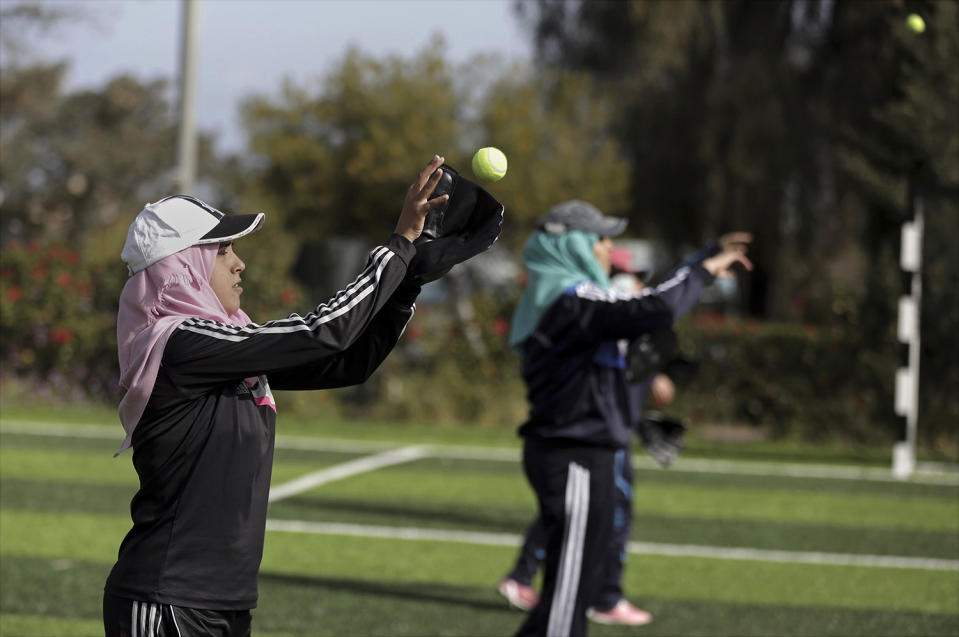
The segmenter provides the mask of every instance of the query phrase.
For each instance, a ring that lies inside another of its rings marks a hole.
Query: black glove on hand
[[[627,362],[626,369],[627,381],[635,383],[642,382],[664,368],[667,362],[671,360],[677,346],[677,334],[671,329],[665,328],[652,332],[646,333],[630,342],[626,358]]]
[[[444,275],[454,266],[490,248],[502,230],[504,207],[487,192],[476,184],[462,177],[451,167],[444,164],[441,168],[444,174],[430,198],[446,194],[451,195],[443,205],[433,209],[426,215],[423,231],[414,243],[418,251],[409,265],[407,276],[420,284],[432,281]]]
[[[683,437],[687,427],[683,423],[668,418],[657,412],[649,412],[638,422],[637,427],[643,448],[662,468],[666,468],[677,459],[684,445]]]

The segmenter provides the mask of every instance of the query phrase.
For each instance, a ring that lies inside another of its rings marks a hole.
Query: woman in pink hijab
[[[275,433],[275,406],[270,388],[295,390],[340,387],[364,382],[389,353],[412,316],[419,285],[406,274],[427,212],[448,200],[448,194],[429,199],[441,176],[442,157],[436,156],[421,171],[407,193],[394,234],[371,252],[366,267],[350,285],[310,312],[256,325],[240,308],[242,275],[246,266],[234,250],[234,241],[260,229],[265,215],[226,215],[196,198],[176,195],[146,206],[132,222],[122,254],[131,275],[121,295],[117,329],[121,383],[127,391],[118,408],[126,436],[119,453],[130,447],[141,487],[131,502],[133,525],[120,546],[118,559],[106,582],[103,613],[106,636],[173,635],[249,635],[257,596],[257,574],[262,555]]]

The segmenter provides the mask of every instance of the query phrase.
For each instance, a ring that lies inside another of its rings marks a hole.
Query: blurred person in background
[[[607,624],[642,625],[651,622],[651,615],[625,600],[622,587],[622,575],[627,556],[627,549],[632,523],[633,469],[629,446],[616,450],[614,457],[615,498],[612,539],[605,557],[606,563],[598,596],[587,609],[587,617],[595,622]],[[545,556],[545,530],[541,519],[538,515],[529,526],[515,564],[507,576],[499,583],[498,590],[512,605],[522,610],[531,610],[539,602],[539,596],[532,584]],[[675,394],[675,384],[667,373],[659,373],[638,383],[630,382],[631,406],[634,410],[633,426],[639,428],[642,421],[643,404],[648,395],[657,408],[670,405]]]
[[[523,465],[528,481],[536,493],[543,536],[544,575],[541,594],[517,635],[585,635],[588,607],[592,615],[614,609],[592,608],[601,595],[613,535],[616,505],[617,451],[627,450],[632,434],[632,409],[622,342],[668,328],[697,302],[703,289],[717,276],[732,276],[730,268],[737,263],[750,270],[752,265],[740,249],[729,249],[682,268],[662,284],[640,292],[622,293],[610,289],[612,238],[624,232],[626,220],[608,217],[586,202],[572,200],[551,208],[527,241],[522,255],[530,280],[512,320],[509,343],[520,352],[530,408],[529,417],[518,432],[524,438]]]
[[[441,178],[443,158],[435,156],[419,174],[407,192],[393,236],[371,252],[367,266],[352,284],[310,312],[255,325],[240,308],[241,278],[246,266],[233,249],[233,241],[259,230],[265,215],[227,215],[192,197],[174,196],[146,206],[131,224],[122,256],[132,274],[121,294],[117,328],[121,383],[127,390],[118,410],[127,435],[120,452],[132,446],[140,487],[131,504],[133,525],[120,546],[118,559],[106,582],[102,610],[107,637],[161,635],[251,635],[251,611],[257,603],[257,577],[263,549],[276,420],[272,389],[299,390],[330,388],[362,383],[388,355],[411,317],[420,286],[406,275],[428,210],[443,204],[449,195],[428,198]]]

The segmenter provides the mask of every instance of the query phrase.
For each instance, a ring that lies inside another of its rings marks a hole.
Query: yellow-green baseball
[[[913,13],[908,15],[906,20],[908,28],[915,33],[923,33],[925,29],[925,23],[922,17],[917,14]]]
[[[487,182],[494,182],[499,180],[507,173],[507,159],[504,153],[495,147],[485,147],[478,150],[474,155],[472,159],[472,170],[474,174],[479,180]]]

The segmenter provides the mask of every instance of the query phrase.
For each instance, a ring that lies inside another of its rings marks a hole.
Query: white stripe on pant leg
[[[149,621],[148,619],[149,628],[148,633],[150,637],[156,637],[156,626],[155,622],[157,609],[156,604],[151,603],[150,606]]]
[[[582,479],[576,465],[571,465],[569,470],[565,514],[568,520],[564,542],[564,551],[566,555],[564,563],[563,590],[563,597],[559,600],[560,608],[572,610],[578,588],[579,576],[579,566],[581,552],[577,550],[579,536],[576,523],[576,512],[581,508],[581,485]],[[559,635],[567,635],[569,631],[564,622],[558,626]],[[562,618],[573,615],[565,612],[558,615]]]
[[[131,637],[137,637],[137,622],[138,602],[133,601],[131,605]]]
[[[139,634],[143,637],[147,637],[146,626],[146,620],[147,616],[146,607],[145,603],[140,607],[139,618]]]
[[[182,637],[178,624],[177,624],[173,605],[167,605],[170,611],[170,615],[177,633],[177,637]]]
[[[563,594],[555,601],[558,611],[552,624],[553,634],[559,637],[565,637],[569,635],[574,617],[582,567],[582,559],[589,500],[589,471],[578,465],[571,463],[570,467],[567,490],[566,513],[568,523],[565,531],[562,568],[563,572],[560,582]]]
[[[579,593],[582,571],[582,566],[588,521],[590,486],[590,475],[588,470],[580,467],[577,488],[577,496],[575,503],[577,514],[575,515],[577,522],[572,528],[570,544],[575,550],[572,563],[575,567],[575,574],[570,577],[574,585],[571,589],[569,598],[567,602],[571,611],[568,617],[568,624],[565,628],[564,634],[569,634],[571,630],[571,625],[574,619],[576,603]]]
[[[571,630],[580,580],[585,533],[589,507],[589,471],[577,464],[569,463],[565,499],[565,527],[556,588],[553,595],[547,629],[547,637],[567,637]]]
[[[565,509],[566,524],[564,530],[563,548],[558,587],[559,596],[554,598],[554,604],[551,608],[550,624],[547,633],[549,637],[568,637],[570,630],[572,618],[575,611],[575,600],[578,589],[580,571],[577,547],[578,538],[576,517],[581,505],[581,476],[576,465],[571,464],[568,473]]]
[[[571,540],[571,544],[576,550],[573,562],[576,566],[575,582],[577,587],[572,591],[569,603],[571,608],[575,606],[579,591],[579,585],[581,581],[583,560],[588,522],[590,495],[590,475],[588,470],[582,469],[580,475],[578,490],[578,508],[577,523],[573,530],[574,534]],[[570,624],[566,632],[572,629]],[[572,622],[572,613],[570,617]]]
[[[567,618],[573,611],[569,604],[570,590],[577,587],[573,577],[575,569],[572,565],[575,563],[574,513],[579,491],[579,473],[576,469],[576,465],[571,463],[568,469],[564,508],[564,532],[560,564],[557,575],[557,582],[554,594],[547,634],[551,637],[564,637],[569,633],[565,628]]]
[[[576,475],[573,469],[575,465],[571,463],[568,467],[564,506],[563,535],[559,565],[557,571],[555,587],[553,593],[547,627],[547,637],[560,637],[559,626],[562,622],[560,616],[566,612],[565,600],[567,596],[568,582],[568,570],[567,565],[570,557],[569,536],[569,530],[572,523],[570,514],[571,502]]]

